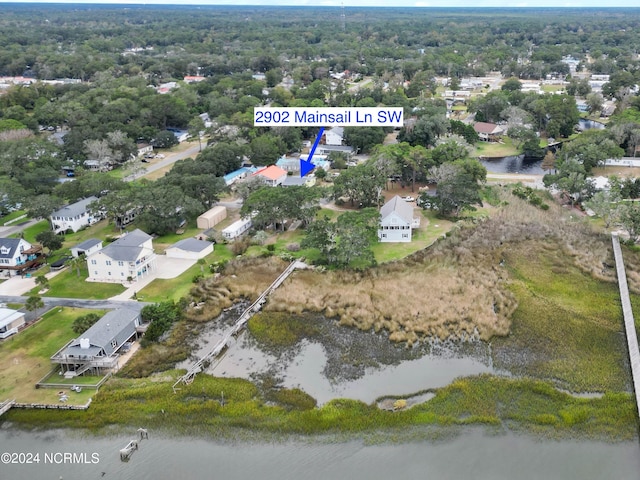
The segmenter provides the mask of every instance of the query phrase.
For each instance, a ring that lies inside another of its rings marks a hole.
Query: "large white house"
[[[137,281],[142,277],[156,270],[156,256],[153,249],[151,236],[137,229],[126,234],[117,240],[98,251],[93,253],[87,257],[87,263],[89,274],[88,281],[121,283],[129,281]]]
[[[412,236],[412,228],[418,228],[420,224],[420,218],[413,216],[413,206],[396,195],[383,206],[380,211],[381,218],[378,233],[378,238],[380,242],[411,242]]]
[[[45,261],[42,255],[42,247],[39,245],[33,245],[23,239],[7,238],[0,238],[0,276],[6,276],[21,275],[36,267]]]
[[[101,220],[101,216],[92,214],[88,208],[89,204],[97,200],[96,196],[92,196],[87,198],[66,206],[52,213],[50,219],[53,230],[56,234],[70,230],[76,232],[85,227],[93,224]]]

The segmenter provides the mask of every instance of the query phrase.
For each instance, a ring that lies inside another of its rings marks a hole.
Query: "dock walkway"
[[[186,374],[181,377],[174,383],[173,387],[174,393],[180,383],[187,385],[191,383],[197,374],[204,370],[206,363],[217,357],[229,347],[231,339],[245,328],[248,321],[253,315],[261,310],[262,306],[266,301],[269,294],[279,287],[288,277],[294,270],[307,268],[307,265],[301,261],[296,260],[291,263],[274,281],[240,316],[233,326],[213,348],[213,349],[203,356]]]
[[[612,240],[622,306],[624,319],[627,342],[637,407],[640,415],[640,353],[628,288],[624,262],[620,245],[619,238],[616,234],[612,234]]]

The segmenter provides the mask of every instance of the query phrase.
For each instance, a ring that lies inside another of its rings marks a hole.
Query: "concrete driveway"
[[[142,278],[130,286],[123,293],[110,298],[113,300],[128,300],[133,298],[134,294],[141,290],[157,278],[164,279],[170,279],[179,276],[196,263],[196,260],[169,258],[164,255],[156,255],[156,270],[151,274]]]

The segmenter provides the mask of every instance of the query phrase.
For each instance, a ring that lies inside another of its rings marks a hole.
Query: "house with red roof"
[[[504,128],[496,124],[483,122],[478,122],[474,124],[474,129],[479,136],[480,140],[490,142],[498,142],[501,136],[505,134]]]
[[[253,174],[253,176],[256,176],[262,179],[267,185],[272,186],[278,186],[283,183],[287,176],[287,171],[275,165],[271,165],[260,169]]]

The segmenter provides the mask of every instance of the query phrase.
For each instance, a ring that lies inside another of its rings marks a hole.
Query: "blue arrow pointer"
[[[301,159],[300,158],[300,163],[301,177],[305,176],[313,170],[315,166],[312,162],[312,158],[322,136],[324,131],[324,127],[320,127],[318,134],[314,143],[311,149],[306,161]]]

